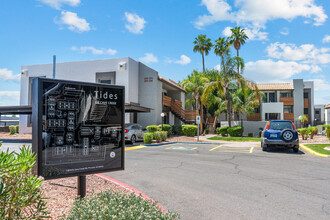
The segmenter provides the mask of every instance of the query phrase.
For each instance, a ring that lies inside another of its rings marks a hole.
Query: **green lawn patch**
[[[330,147],[330,144],[304,144],[304,146],[316,152],[321,154],[330,155],[330,151],[328,150],[323,149],[326,147]]]
[[[227,137],[215,136],[207,139],[212,140],[216,140],[229,141],[246,142],[257,142],[261,141],[261,138],[247,137]]]

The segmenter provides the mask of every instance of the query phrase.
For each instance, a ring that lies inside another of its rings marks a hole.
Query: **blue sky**
[[[330,25],[328,17],[330,13],[330,2],[317,0],[161,0],[96,0],[0,0],[0,105],[19,105],[19,77],[22,65],[51,63],[53,54],[57,56],[57,62],[63,62],[124,57],[131,57],[144,63],[158,71],[161,76],[177,81],[183,79],[195,69],[202,70],[201,55],[193,52],[193,41],[198,34],[206,34],[213,41],[219,37],[228,36],[230,28],[238,25],[245,29],[250,39],[241,48],[240,55],[245,61],[246,67],[243,74],[247,78],[259,83],[276,82],[287,82],[294,78],[301,78],[305,80],[315,80],[315,104],[330,104]],[[211,52],[206,58],[207,69],[217,68],[220,59]],[[233,49],[232,54],[237,54]]]

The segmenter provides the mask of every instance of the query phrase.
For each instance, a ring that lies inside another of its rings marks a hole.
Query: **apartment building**
[[[247,121],[257,121],[280,120],[287,120],[296,121],[299,123],[297,119],[300,115],[306,115],[309,120],[309,124],[313,125],[315,117],[314,100],[314,81],[305,81],[302,79],[295,79],[288,83],[278,83],[258,84],[258,89],[265,94],[265,98],[262,101],[260,107],[256,108],[256,110],[254,114],[247,115]]]
[[[161,124],[162,122],[172,124],[180,124],[189,120],[193,120],[196,116],[196,112],[190,111],[184,109],[185,99],[185,90],[176,83],[172,81],[159,76],[157,71],[140,62],[133,60],[131,57],[121,58],[70,62],[56,63],[56,73],[55,78],[58,79],[88,82],[102,83],[125,86],[125,123],[138,123],[144,126]],[[32,90],[32,80],[37,77],[53,78],[53,64],[43,64],[39,65],[27,65],[21,67],[22,77],[21,75],[20,105],[32,105],[32,100],[31,94]],[[31,116],[20,116],[20,132],[25,133],[31,133]],[[161,117],[161,113],[164,113],[164,118]]]
[[[325,106],[325,112],[324,116],[325,118],[325,122],[326,124],[330,124],[330,104],[329,104]]]

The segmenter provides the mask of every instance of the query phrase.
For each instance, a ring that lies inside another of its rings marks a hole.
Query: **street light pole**
[[[162,113],[160,115],[162,119],[162,126],[161,127],[163,132],[163,119],[165,115],[162,111]]]

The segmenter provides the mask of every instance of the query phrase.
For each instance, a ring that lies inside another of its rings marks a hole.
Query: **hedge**
[[[158,128],[159,131],[166,131],[168,136],[172,134],[172,130],[173,130],[172,126],[168,124],[163,124],[163,128],[162,130],[162,125],[159,125]]]
[[[242,132],[244,131],[243,127],[239,126],[236,126],[228,128],[228,132],[231,137],[237,137],[241,136]]]
[[[172,128],[172,133],[175,135],[182,135],[183,134],[182,129],[182,125],[173,125]]]
[[[19,125],[15,125],[15,132],[18,133],[19,133]]]
[[[182,125],[182,130],[183,134],[187,136],[194,137],[196,134],[197,136],[197,125]]]
[[[150,133],[154,133],[154,132],[158,131],[158,126],[156,125],[149,125],[151,126],[147,126],[146,128]]]
[[[228,126],[223,126],[225,127],[220,127],[216,129],[217,134],[221,134],[223,136],[228,136]]]
[[[16,133],[16,130],[15,125],[10,125],[9,127],[9,131],[10,135],[12,135]]]
[[[151,133],[144,133],[143,138],[144,143],[147,144],[151,144],[153,140],[153,134]]]

